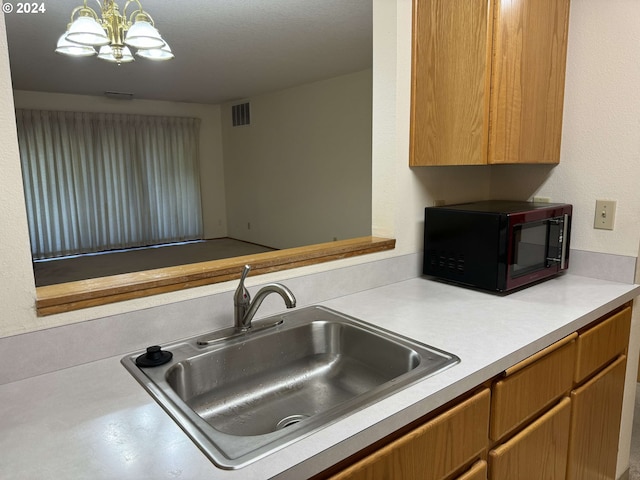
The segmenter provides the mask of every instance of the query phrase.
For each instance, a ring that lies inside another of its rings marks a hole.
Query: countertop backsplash
[[[0,369],[0,385],[42,374],[94,361],[143,349],[150,345],[167,343],[175,340],[233,326],[233,290],[226,292],[150,308],[8,337],[0,338],[0,363],[12,367]],[[422,253],[395,257],[287,279],[281,282],[290,288],[296,297],[298,307],[309,305],[420,276]],[[286,309],[279,296],[270,296],[265,300],[258,313],[259,319]],[[252,296],[262,285],[249,286]]]
[[[0,369],[0,385],[42,374],[142,349],[151,344],[160,344],[230,326],[233,322],[233,291],[221,293],[150,308],[0,339],[0,363],[13,367]],[[291,278],[283,281],[295,294],[299,307],[309,305],[420,276],[422,261],[422,252]],[[576,250],[572,250],[569,273],[582,276],[623,283],[634,283],[636,258]],[[266,299],[258,315],[262,317],[285,310],[279,298]],[[252,294],[259,289],[260,285],[249,287]]]

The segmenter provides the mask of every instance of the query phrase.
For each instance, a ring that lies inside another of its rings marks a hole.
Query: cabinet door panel
[[[489,145],[489,163],[558,163],[560,154],[567,40],[568,34],[569,0],[496,0],[494,27],[494,54],[492,63],[490,140]]]
[[[481,164],[487,164],[490,64],[490,56],[492,36],[490,0],[414,0],[412,91],[410,166]]]
[[[332,477],[331,480],[378,480],[382,479],[425,480],[440,480],[451,475],[459,468],[477,458],[486,450],[488,439],[489,402],[490,392],[486,389],[384,447]]]
[[[575,378],[577,384],[615,358],[620,354],[625,352],[628,344],[631,319],[631,308],[628,307],[613,315],[594,327],[579,335],[577,342],[577,360]]]
[[[487,480],[487,463],[483,460],[479,460],[481,461],[476,462],[472,467],[463,474],[455,478],[454,480]]]
[[[623,354],[612,364],[582,386],[573,391],[571,395],[573,406],[571,418],[570,443],[567,476],[567,480],[600,480],[615,479],[619,434],[626,366],[626,358]]]
[[[490,429],[490,438],[496,442],[505,435],[532,418],[562,396],[568,393],[572,386],[575,361],[575,341],[569,341],[556,348],[550,347],[550,352],[521,369],[514,368],[515,372],[496,382],[493,387]]]
[[[566,471],[571,407],[571,401],[566,396],[553,408],[508,441],[489,452],[490,480],[564,480]]]

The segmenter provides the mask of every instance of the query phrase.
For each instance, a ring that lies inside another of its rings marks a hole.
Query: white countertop
[[[423,278],[418,278],[331,300],[323,305],[455,354],[461,358],[461,363],[439,374],[421,381],[240,470],[227,471],[216,468],[119,363],[119,356],[0,386],[0,470],[3,479],[219,479],[305,478],[321,471],[492,377],[512,365],[640,294],[640,286],[605,281],[565,274],[513,294],[502,296],[453,286]]]

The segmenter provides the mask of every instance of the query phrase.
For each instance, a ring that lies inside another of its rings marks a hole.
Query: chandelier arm
[[[71,13],[70,18],[71,23],[73,23],[75,14],[83,11],[88,13],[97,21],[99,21],[99,17],[97,13],[90,7],[87,4],[86,0],[85,0],[83,5],[74,8]]]
[[[149,13],[144,10],[139,0],[127,0],[124,6],[123,11],[123,16],[128,19],[129,24],[134,24],[133,17],[139,14],[143,15],[148,18],[149,22],[152,26],[155,26],[153,19]],[[131,14],[127,16],[126,10],[132,2],[136,4],[138,8],[131,13]]]

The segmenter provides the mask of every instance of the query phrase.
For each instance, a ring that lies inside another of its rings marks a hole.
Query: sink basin
[[[301,309],[264,320],[264,324],[274,326],[247,333],[241,333],[205,346],[198,345],[198,337],[164,346],[163,350],[172,352],[173,357],[169,363],[158,367],[140,368],[134,362],[139,353],[122,358],[122,363],[216,465],[228,469],[239,468],[389,395],[418,380],[437,373],[459,361],[456,356],[414,341],[327,308],[315,306]]]

